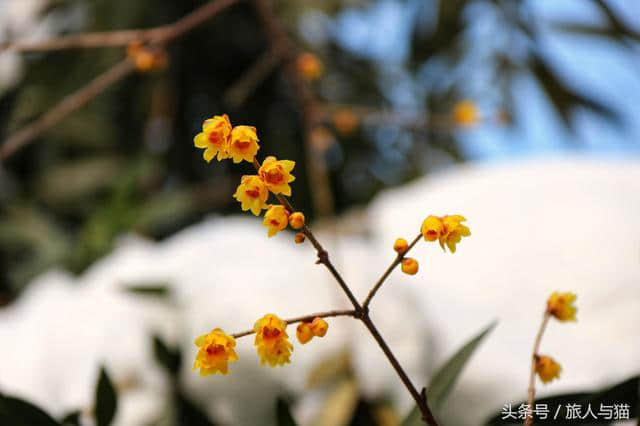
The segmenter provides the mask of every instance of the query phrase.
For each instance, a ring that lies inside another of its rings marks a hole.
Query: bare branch
[[[293,324],[301,322],[309,322],[318,317],[323,318],[343,316],[348,316],[355,317],[355,310],[331,310],[333,311],[320,312],[292,318],[284,320],[287,324]],[[253,334],[256,332],[252,329],[232,334],[233,338],[238,338]]]

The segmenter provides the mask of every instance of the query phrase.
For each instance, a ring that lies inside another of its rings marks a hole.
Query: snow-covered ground
[[[555,290],[578,293],[578,323],[551,323],[541,349],[563,363],[562,379],[540,389],[540,395],[617,382],[640,370],[640,213],[640,162],[571,157],[557,160],[543,159],[500,165],[473,165],[457,167],[381,194],[366,211],[340,219],[336,227],[350,230],[337,239],[319,229],[319,233],[338,266],[361,299],[394,256],[391,247],[396,237],[413,238],[426,214],[465,214],[473,236],[462,241],[456,254],[443,253],[437,245],[421,242],[411,255],[420,261],[420,272],[412,278],[395,271],[372,304],[373,317],[417,385],[426,382],[430,373],[465,341],[494,319],[500,322],[467,367],[446,406],[443,418],[454,412],[468,425],[475,425],[506,403],[525,397],[531,346],[548,294]],[[117,425],[138,425],[156,417],[166,403],[168,385],[151,352],[150,335],[154,332],[182,346],[186,360],[182,377],[185,387],[217,416],[232,424],[263,424],[272,417],[273,397],[284,388],[303,394],[306,377],[314,364],[346,347],[351,350],[361,388],[370,395],[391,394],[401,411],[411,407],[411,400],[380,351],[359,323],[347,318],[330,320],[329,335],[302,347],[296,341],[291,364],[277,369],[260,368],[250,337],[238,340],[239,362],[231,365],[231,375],[202,378],[188,368],[195,351],[193,337],[218,325],[230,333],[250,328],[256,319],[269,311],[285,317],[348,306],[348,302],[324,269],[316,265],[311,245],[296,246],[288,232],[269,239],[258,219],[246,216],[209,219],[157,244],[132,236],[123,237],[116,250],[76,279],[61,271],[51,271],[36,279],[17,302],[0,313],[0,391],[19,395],[39,403],[57,415],[79,407],[89,408],[100,363],[104,362],[117,383],[130,383],[122,396]],[[174,303],[159,302],[121,291],[126,284],[155,281],[170,282]],[[311,401],[294,410],[302,421],[311,417],[318,403]]]

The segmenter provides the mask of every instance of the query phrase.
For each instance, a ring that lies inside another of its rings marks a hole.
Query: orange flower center
[[[268,327],[264,327],[263,330],[263,337],[266,339],[274,339],[280,336],[281,332],[279,329],[275,328]]]
[[[269,183],[274,185],[278,185],[284,182],[284,176],[280,168],[281,167],[276,167],[267,171],[265,175],[265,180]]]
[[[208,139],[211,144],[218,146],[222,144],[223,140],[222,132],[218,130],[219,131],[214,131],[209,134]]]
[[[234,145],[235,145],[236,148],[242,151],[247,149],[251,144],[251,142],[249,141],[236,141]]]
[[[249,189],[245,190],[245,194],[249,197],[254,198],[258,198],[260,194],[258,189],[254,188],[255,189]]]
[[[223,345],[218,344],[215,344],[207,346],[206,351],[208,355],[213,357],[222,355],[225,353],[225,349]]]
[[[435,230],[428,230],[427,232],[427,236],[434,239],[437,238],[438,234]]]
[[[279,221],[275,219],[271,219],[273,220],[270,220],[270,224],[274,225],[272,226],[277,226],[279,225]]]

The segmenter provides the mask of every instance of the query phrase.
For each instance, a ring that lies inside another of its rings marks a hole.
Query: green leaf
[[[185,395],[181,392],[178,392],[176,396],[177,414],[176,425],[201,426],[214,426],[214,423],[210,421],[206,413],[204,412]]]
[[[110,425],[115,415],[117,408],[117,396],[115,388],[105,368],[102,366],[96,389],[96,401],[95,414],[97,426],[106,426]]]
[[[489,332],[496,326],[496,322],[493,322],[456,352],[436,373],[430,383],[427,393],[427,400],[432,411],[437,412],[448,395],[472,355]],[[404,420],[402,426],[414,426],[422,425],[421,417],[419,409],[415,407]]]
[[[170,290],[167,283],[161,282],[156,283],[152,282],[150,283],[139,283],[126,285],[124,288],[124,291],[137,295],[143,296],[160,297],[166,297],[170,295]]]
[[[169,348],[160,337],[154,334],[153,339],[153,350],[155,358],[161,365],[167,369],[170,374],[175,375],[178,373],[181,365],[182,359],[181,353],[178,348]]]
[[[549,411],[547,420],[535,419],[535,424],[566,424],[567,412],[566,408],[567,404],[578,404],[583,414],[587,412],[587,407],[591,404],[591,409],[598,419],[588,416],[584,419],[572,419],[571,424],[581,425],[594,424],[609,424],[613,421],[604,419],[603,416],[598,416],[601,404],[611,406],[615,404],[629,404],[629,420],[638,417],[640,401],[640,376],[635,376],[602,390],[577,392],[557,395],[535,400],[535,404],[545,404]],[[502,420],[505,414],[501,411],[486,421],[485,425],[498,425],[521,424],[521,420],[516,421],[512,419]],[[512,411],[516,411],[521,404],[526,404],[527,400],[511,404]],[[560,406],[560,410],[556,416],[557,407]]]
[[[296,423],[291,414],[290,411],[288,402],[282,398],[278,398],[276,404],[276,408],[277,426],[296,426]]]
[[[59,423],[43,410],[31,403],[18,398],[0,394],[0,425],[18,425],[41,426],[61,426]]]
[[[79,411],[74,411],[64,416],[61,422],[63,426],[80,426],[80,418],[81,412]]]

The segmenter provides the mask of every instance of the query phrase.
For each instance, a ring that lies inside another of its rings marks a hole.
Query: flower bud
[[[408,248],[408,244],[406,240],[402,238],[398,238],[395,242],[393,248],[397,253],[401,255],[407,252]]]
[[[310,326],[312,332],[314,336],[323,337],[326,335],[328,328],[328,324],[323,318],[317,317],[315,317]]]
[[[298,325],[297,329],[296,334],[298,340],[301,344],[305,344],[309,342],[314,336],[310,324],[306,322],[303,322]]]
[[[289,223],[292,228],[298,230],[296,229],[301,229],[305,224],[305,217],[303,213],[301,212],[293,212],[289,217]]]
[[[415,259],[411,258],[406,258],[402,260],[401,268],[404,273],[411,275],[415,275],[418,271],[419,267],[418,263]]]

